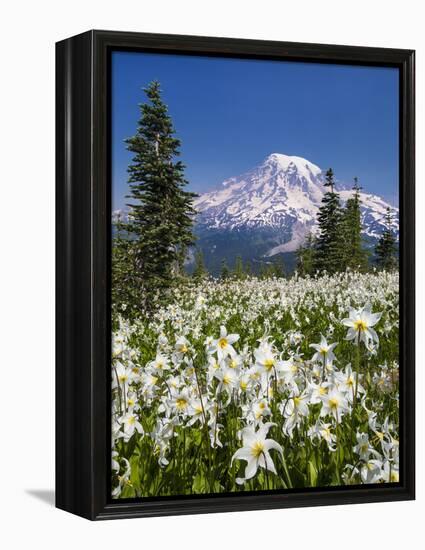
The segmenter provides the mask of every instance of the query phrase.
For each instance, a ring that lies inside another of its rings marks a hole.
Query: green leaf
[[[310,461],[309,464],[309,470],[310,484],[313,488],[314,487],[317,485],[318,473],[316,468],[312,461]]]
[[[194,477],[192,485],[192,490],[194,493],[198,494],[206,492],[207,483],[206,480],[202,474],[199,473]]]

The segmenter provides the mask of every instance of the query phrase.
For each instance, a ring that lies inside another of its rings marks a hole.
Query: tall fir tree
[[[236,257],[234,270],[234,274],[235,278],[239,279],[243,279],[245,276],[243,263],[241,255],[237,255]]]
[[[193,277],[197,279],[201,279],[207,276],[208,272],[205,265],[204,260],[203,254],[201,249],[197,249],[195,253],[195,265],[193,273]]]
[[[393,216],[390,208],[388,206],[385,217],[385,229],[380,238],[375,248],[376,260],[377,265],[382,269],[388,271],[396,269],[398,265],[397,250],[397,246],[395,234],[392,228],[393,226]]]
[[[345,207],[342,212],[341,221],[341,233],[340,246],[341,268],[344,270],[348,268],[357,271],[366,271],[368,263],[368,258],[366,250],[362,247],[362,238],[361,234],[362,230],[361,217],[361,203],[360,192],[361,188],[357,177],[354,178],[353,195],[347,201]]]
[[[304,243],[300,246],[296,252],[297,261],[296,265],[296,269],[300,277],[304,277],[307,275],[312,275],[314,271],[314,263],[315,243],[314,238],[311,232],[309,232],[306,237]]]
[[[223,258],[221,262],[221,267],[220,278],[224,280],[229,278],[230,274],[230,271],[225,258]]]
[[[274,275],[275,277],[280,278],[284,278],[285,276],[285,267],[284,263],[283,258],[282,256],[278,256],[273,265]]]
[[[149,308],[154,297],[164,298],[175,280],[182,274],[188,247],[194,243],[192,229],[194,217],[193,201],[196,195],[185,190],[184,166],[181,161],[175,159],[179,154],[180,141],[174,135],[174,129],[166,104],[162,101],[159,81],[154,81],[148,85],[145,91],[148,101],[140,105],[141,116],[139,120],[136,134],[126,140],[128,150],[134,153],[131,164],[128,168],[130,189],[129,204],[131,218],[124,228],[131,241],[131,253],[134,258],[130,282],[137,297],[137,307]]]
[[[244,268],[245,275],[248,277],[252,276],[252,265],[250,261],[246,261]]]
[[[134,318],[137,314],[137,304],[140,298],[139,294],[139,290],[133,283],[133,275],[137,269],[136,259],[133,244],[126,230],[127,225],[121,214],[113,222],[113,229],[114,237],[112,241],[112,259],[111,263],[112,281],[111,287],[112,299],[113,319],[115,323],[118,314],[130,318]]]
[[[260,267],[259,276],[260,279],[269,279],[275,276],[276,276],[275,268],[275,264],[272,262],[267,262],[265,263],[261,263]]]
[[[324,194],[317,218],[318,220],[319,231],[316,243],[313,266],[314,271],[321,271],[325,270],[329,273],[334,273],[341,270],[340,240],[341,236],[340,228],[341,224],[341,208],[339,195],[335,190],[334,174],[331,168],[326,173],[324,185],[328,189]]]

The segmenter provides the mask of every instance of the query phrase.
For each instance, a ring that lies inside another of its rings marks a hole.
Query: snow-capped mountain
[[[211,236],[224,233],[245,234],[244,242],[247,234],[265,236],[262,241],[262,256],[269,257],[277,254],[295,251],[303,241],[308,231],[317,231],[317,214],[323,195],[326,190],[323,184],[325,171],[311,162],[300,157],[274,153],[266,158],[262,164],[242,175],[225,180],[219,189],[201,195],[194,203],[198,212],[197,231],[202,240],[211,240]],[[384,230],[383,218],[389,204],[376,195],[360,192],[361,201],[362,220],[365,236],[375,240]],[[343,203],[352,195],[352,191],[341,185],[338,190]],[[398,222],[394,220],[394,230],[398,231]]]

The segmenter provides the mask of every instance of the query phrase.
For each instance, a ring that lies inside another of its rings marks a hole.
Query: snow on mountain
[[[326,190],[323,184],[324,178],[324,171],[316,165],[300,157],[274,153],[266,158],[262,164],[244,174],[225,180],[219,189],[203,194],[195,200],[195,207],[198,211],[198,226],[202,231],[210,230],[214,231],[268,229],[280,235],[278,242],[264,255],[269,256],[284,252],[291,252],[297,249],[309,231],[317,232],[317,214],[323,195]],[[378,196],[361,192],[362,208],[362,220],[365,234],[373,238],[378,237],[384,228],[383,219],[388,203]],[[339,186],[338,191],[343,202],[352,195],[352,190]],[[398,233],[398,222],[394,222],[394,228]]]
[[[128,218],[128,211],[123,209],[117,209],[112,211],[112,222],[115,223],[120,221],[121,222],[126,222]]]

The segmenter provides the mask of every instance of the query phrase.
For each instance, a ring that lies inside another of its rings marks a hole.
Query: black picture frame
[[[414,304],[415,297],[414,264],[415,259],[414,224],[415,131],[414,94],[414,51],[410,50],[279,42],[238,39],[101,31],[93,30],[56,43],[56,203],[57,229],[56,252],[57,257],[56,356],[56,507],[92,520],[178,514],[205,513],[415,499],[415,387]],[[111,501],[109,484],[110,462],[110,310],[109,289],[110,213],[109,66],[110,52],[117,49],[151,52],[264,59],[305,61],[309,62],[398,67],[400,77],[400,412],[400,447],[401,459],[400,482],[396,484],[312,489],[275,493],[212,495],[135,500]]]

